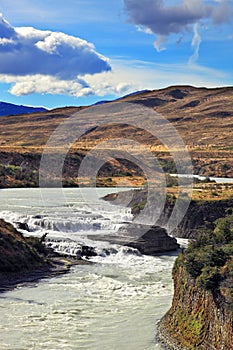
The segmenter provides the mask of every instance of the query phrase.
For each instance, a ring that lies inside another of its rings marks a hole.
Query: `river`
[[[41,196],[40,189],[11,189],[0,191],[1,198],[0,205],[0,216],[6,220],[12,222],[20,221],[28,224],[32,235],[41,236],[44,232],[49,232],[50,245],[59,251],[65,251],[70,254],[76,254],[81,244],[85,243],[97,247],[99,255],[90,259],[96,264],[72,267],[70,273],[57,277],[44,279],[37,283],[23,285],[16,289],[0,295],[0,349],[15,350],[47,349],[52,350],[66,349],[73,350],[85,349],[102,350],[158,350],[163,349],[156,339],[156,324],[169,308],[172,300],[173,288],[171,273],[176,254],[171,254],[159,256],[144,256],[134,249],[90,240],[89,235],[107,234],[117,231],[124,221],[132,221],[132,216],[128,208],[114,206],[100,199],[105,194],[116,191],[116,189],[82,189],[85,199],[79,189],[64,189],[65,201],[58,201],[55,195],[57,189],[49,190],[52,199],[49,205]]]

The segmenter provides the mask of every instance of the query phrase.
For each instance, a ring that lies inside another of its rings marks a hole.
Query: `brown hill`
[[[233,117],[233,87],[216,88],[212,89],[190,87],[192,86],[173,86],[165,89],[144,92],[122,98],[118,102],[129,102],[150,107],[168,119],[175,127],[182,137],[190,152],[193,161],[195,173],[210,176],[226,176],[233,177],[233,139],[232,135]],[[27,170],[31,169],[37,172],[40,155],[49,137],[58,125],[72,114],[88,107],[64,107],[45,112],[28,115],[1,117],[0,146],[0,161],[10,181],[11,176],[5,167],[14,165]],[[134,129],[126,124],[117,127],[113,125],[108,127],[104,126],[96,128],[97,122],[94,115],[89,119],[81,113],[78,117],[80,123],[86,127],[87,132],[72,148],[70,161],[64,171],[67,178],[76,177],[77,168],[86,151],[101,141],[119,137],[127,137],[133,133],[140,142],[150,146],[150,148],[161,161],[168,172],[173,170],[170,154],[154,137],[140,129]],[[122,165],[123,164],[110,164],[104,172],[104,176],[112,176],[114,168],[118,168],[118,172],[124,174],[134,166],[126,162]],[[137,175],[141,173],[136,171]]]

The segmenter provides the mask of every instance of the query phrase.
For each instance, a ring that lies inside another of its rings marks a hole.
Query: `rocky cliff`
[[[176,262],[173,270],[174,286],[174,294],[172,306],[159,325],[159,338],[171,349],[194,350],[192,349],[205,350],[227,350],[232,349],[233,339],[233,234],[232,225],[233,217],[229,219],[220,220],[212,234],[199,240],[192,244],[185,253],[180,255]]]
[[[139,252],[146,255],[152,255],[165,252],[178,250],[179,246],[176,239],[172,237],[170,237],[165,229],[158,226],[154,226],[134,224],[126,224],[117,234],[104,236],[96,236],[95,239],[100,240],[107,241],[113,244],[125,245],[126,246],[138,249]]]
[[[195,349],[202,350],[228,350],[232,348],[233,340],[233,306],[232,285],[233,281],[232,277],[223,283],[219,291],[214,293],[202,289],[197,283],[195,279],[190,278],[182,263],[174,274],[174,294],[172,306],[159,325],[159,339],[168,345],[170,349],[178,349],[191,350]]]
[[[184,217],[178,226],[171,232],[172,236],[182,238],[195,238],[200,230],[203,228],[213,229],[215,220],[216,220],[232,213],[233,211],[233,199],[224,200],[220,199],[217,199],[213,201],[201,200],[192,200],[186,213]],[[147,200],[147,190],[138,190],[133,192],[133,197],[128,206],[131,207],[133,215],[137,216],[144,207]],[[157,224],[165,228],[173,209],[175,201],[168,197],[163,210]],[[118,198],[118,194],[115,193],[107,195],[104,199],[110,201],[114,204],[119,204],[125,200],[123,191],[122,193],[121,191],[119,201]],[[126,199],[127,199],[128,194],[127,190],[125,193]]]
[[[207,227],[212,229],[216,220],[225,216],[232,213],[233,209],[233,200],[224,200],[208,201],[204,200],[200,201],[196,201],[192,200],[186,213],[180,224],[173,230],[172,235],[176,237],[185,238],[195,238],[200,230]],[[160,224],[166,224],[172,210],[172,205],[168,202],[162,215],[161,218]]]

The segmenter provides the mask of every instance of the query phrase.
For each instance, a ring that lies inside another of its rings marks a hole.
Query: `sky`
[[[173,85],[187,85],[211,87],[233,85],[233,0],[110,0],[0,0],[0,101],[33,106],[55,107],[89,105],[101,100],[111,100],[133,92],[148,89],[158,89]]]

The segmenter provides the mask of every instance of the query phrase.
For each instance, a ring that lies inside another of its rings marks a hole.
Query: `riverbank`
[[[215,229],[206,233],[195,241],[190,242],[188,248],[177,259],[173,268],[174,292],[172,305],[170,309],[161,320],[158,326],[158,338],[167,346],[169,350],[190,350],[195,349],[204,350],[208,349],[223,350],[227,350],[231,348],[233,341],[233,296],[232,292],[233,272],[233,215],[227,217],[219,220],[215,223]]]
[[[55,276],[66,273],[67,273],[73,265],[89,264],[91,263],[81,258],[82,257],[76,258],[67,256],[63,256],[56,253],[50,248],[46,247],[43,242],[43,238],[30,237],[26,238],[9,223],[1,219],[0,220],[0,293],[4,292],[29,283],[35,283],[41,279]]]
[[[49,259],[51,266],[43,267],[30,271],[23,272],[19,274],[15,273],[8,273],[0,274],[0,293],[3,293],[12,290],[16,288],[20,288],[27,285],[36,283],[43,279],[57,277],[57,276],[65,274],[69,272],[72,266],[79,265],[88,265],[92,263],[85,260],[79,260],[61,256],[57,256]]]
[[[64,274],[68,273],[73,266],[80,265],[89,265],[93,263],[86,260],[80,259],[78,260],[74,258],[60,255],[54,253],[54,256],[48,258],[48,265],[35,269],[18,273],[0,273],[0,293],[3,293],[12,290],[16,288],[20,288],[27,285],[36,283],[43,279],[56,277]]]
[[[166,328],[163,323],[163,319],[159,321],[157,325],[157,332],[156,337],[161,344],[164,348],[166,350],[187,350],[187,348],[183,347],[179,346],[181,345],[175,344],[175,343],[174,339],[171,338],[166,330]]]
[[[55,257],[50,259],[51,264],[52,262],[52,267],[46,267],[29,271],[20,274],[0,274],[0,293],[7,292],[16,288],[20,288],[28,285],[33,283],[33,284],[38,282],[43,279],[47,278],[51,278],[59,276],[69,272],[71,267],[77,265],[88,265],[93,263],[86,260],[78,260],[65,257]]]

